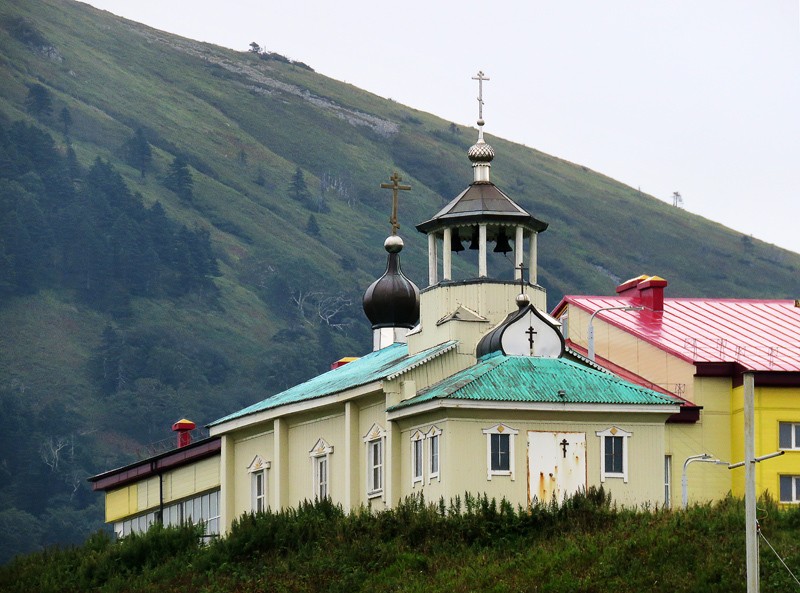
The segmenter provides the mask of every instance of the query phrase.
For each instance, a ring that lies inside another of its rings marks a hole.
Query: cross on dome
[[[393,193],[392,204],[392,214],[390,220],[392,228],[392,235],[396,235],[400,226],[398,222],[398,190],[411,190],[411,185],[400,185],[399,183],[402,179],[395,170],[390,178],[393,183],[383,183],[379,186],[384,189],[392,189]]]
[[[479,118],[477,123],[479,127],[484,125],[482,113],[482,109],[484,104],[482,90],[484,81],[489,81],[490,79],[484,75],[483,71],[479,71],[477,76],[471,78],[478,81],[479,90],[479,94],[477,99],[479,107]]]

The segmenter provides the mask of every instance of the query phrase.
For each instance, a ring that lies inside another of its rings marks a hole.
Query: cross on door
[[[564,458],[566,458],[566,450],[569,443],[566,439],[565,437],[560,443],[559,443],[562,449],[563,457]]]

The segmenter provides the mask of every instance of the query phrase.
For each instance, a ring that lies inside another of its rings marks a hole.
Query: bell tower
[[[464,353],[469,349],[474,353],[476,344],[483,334],[506,317],[510,304],[514,303],[524,276],[524,269],[528,269],[527,291],[534,306],[542,310],[546,309],[546,293],[537,283],[537,235],[547,229],[548,224],[536,218],[516,203],[491,181],[490,170],[496,152],[483,138],[483,82],[490,80],[481,71],[472,79],[478,81],[478,140],[466,153],[473,169],[473,179],[469,186],[430,219],[415,227],[428,237],[428,285],[421,293],[421,312],[420,327],[409,334],[409,352],[415,352],[449,339],[459,339]],[[453,254],[465,251],[464,240],[469,242],[468,249],[477,251],[477,265],[473,277],[455,281],[453,271]],[[504,257],[493,257],[491,270],[489,264],[489,250]]]

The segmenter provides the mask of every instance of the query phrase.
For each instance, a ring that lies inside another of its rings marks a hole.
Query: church
[[[667,423],[684,421],[687,402],[670,393],[625,380],[595,364],[563,339],[561,322],[547,314],[545,290],[537,284],[537,237],[549,226],[517,204],[490,180],[494,150],[484,139],[480,89],[477,142],[467,151],[473,180],[441,210],[415,228],[428,237],[428,285],[421,290],[403,274],[400,263],[403,241],[397,232],[398,192],[411,190],[396,173],[382,186],[393,191],[392,227],[384,244],[387,271],[367,288],[362,302],[373,331],[373,351],[358,358],[340,360],[332,370],[208,424],[211,436],[173,451],[92,477],[93,488],[106,494],[106,518],[120,535],[145,529],[154,522],[205,521],[208,534],[224,533],[241,514],[297,506],[301,501],[326,498],[348,510],[364,507],[377,511],[391,507],[405,497],[422,494],[427,501],[448,500],[466,493],[483,494],[524,507],[536,501],[560,501],[578,490],[602,485],[617,503],[628,505],[668,505],[664,468]],[[455,278],[452,253],[469,253],[475,268],[466,278]],[[179,422],[174,428],[181,434],[188,424]]]

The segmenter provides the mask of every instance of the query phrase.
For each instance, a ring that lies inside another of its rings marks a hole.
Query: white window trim
[[[312,471],[313,497],[319,499],[321,483],[320,480],[320,466],[322,461],[325,461],[326,473],[326,481],[325,483],[326,497],[331,497],[331,484],[330,480],[331,474],[331,461],[330,457],[334,451],[334,447],[328,444],[323,438],[319,438],[318,440],[309,452],[309,456],[312,463]]]
[[[778,491],[778,500],[780,504],[790,504],[795,505],[800,503],[800,500],[797,496],[797,482],[800,481],[800,475],[779,474],[778,478],[779,482]],[[791,495],[789,500],[782,499],[781,482],[782,479],[787,477],[791,479]]]
[[[515,441],[519,431],[501,423],[481,431],[486,435],[487,469],[487,480],[491,481],[493,476],[510,476],[511,480],[515,481]],[[492,470],[491,458],[491,434],[509,434],[509,470]]]
[[[422,431],[418,430],[411,436],[411,480],[412,488],[418,483],[424,483],[425,468],[426,462],[424,442],[426,436]],[[420,457],[417,459],[416,450],[419,446]]]
[[[383,496],[385,488],[386,476],[386,431],[379,425],[375,422],[362,440],[366,445],[366,480],[367,498],[373,498]],[[381,484],[377,487],[373,482],[374,471],[375,467],[372,462],[373,457],[372,452],[375,445],[380,446],[380,474]]]
[[[425,438],[429,441],[429,445],[427,448],[427,455],[425,459],[425,463],[428,469],[428,483],[430,483],[434,480],[441,481],[442,447],[442,430],[435,426],[434,426],[426,433]],[[437,470],[434,472],[432,468],[432,439],[437,436],[437,443],[438,447],[437,452]]]
[[[624,483],[628,483],[629,479],[629,470],[628,458],[629,444],[628,440],[634,433],[625,431],[615,426],[613,426],[605,430],[596,432],[596,436],[600,437],[600,480],[602,484],[608,478],[622,478]],[[622,437],[623,448],[622,453],[622,472],[606,472],[605,467],[605,437]]]
[[[271,466],[271,462],[266,460],[259,455],[256,455],[246,469],[251,476],[251,511],[257,513],[258,499],[263,499],[263,510],[269,509],[268,485],[268,478],[267,471]],[[258,496],[256,490],[256,474],[261,474],[263,482],[263,494]]]
[[[794,450],[800,450],[800,442],[796,442],[795,435],[796,437],[796,427],[800,426],[800,422],[780,421],[779,422],[778,438],[779,442],[779,450],[791,451]],[[789,425],[791,430],[790,437],[791,443],[789,447],[784,447],[780,446],[780,437],[781,429],[780,431],[782,425]]]

